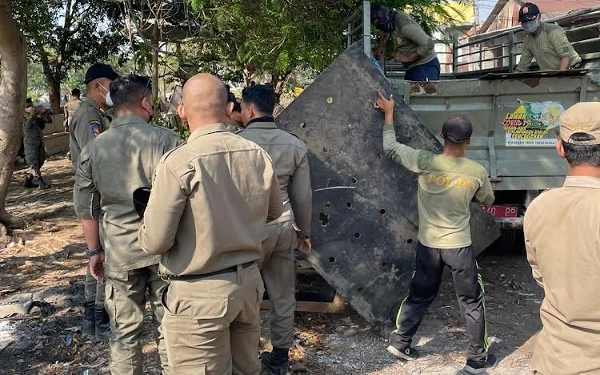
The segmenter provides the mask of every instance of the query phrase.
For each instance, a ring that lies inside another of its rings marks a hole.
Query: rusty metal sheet
[[[359,46],[352,46],[315,80],[278,118],[278,125],[296,135],[308,145],[313,188],[313,252],[309,259],[317,271],[363,316],[384,335],[392,328],[392,316],[407,292],[413,271],[418,222],[417,203],[417,176],[382,155],[382,135],[383,115],[373,107],[377,89],[381,89],[388,95],[393,93],[396,98],[395,125],[399,141],[416,148],[440,151],[441,145],[420,120],[401,99],[381,72],[367,57]],[[492,217],[475,205],[472,210],[472,233],[475,247],[478,253],[491,244],[499,235],[499,230]]]

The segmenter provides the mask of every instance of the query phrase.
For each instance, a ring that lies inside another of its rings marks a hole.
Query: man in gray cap
[[[69,122],[69,135],[70,139],[69,146],[73,170],[76,171],[80,153],[84,146],[108,127],[108,121],[105,111],[112,102],[106,102],[110,99],[109,90],[110,83],[119,76],[108,64],[96,63],[89,67],[86,73],[84,82],[87,86],[87,94]],[[83,324],[82,331],[98,340],[108,340],[110,333],[110,328],[107,314],[104,307],[104,286],[98,287],[98,283],[91,275],[88,267],[86,275],[84,292],[85,298]]]
[[[565,374],[600,374],[600,301],[597,297],[600,293],[600,213],[600,102],[581,102],[569,108],[560,118],[560,136],[556,148],[559,156],[568,162],[569,171],[563,186],[543,193],[528,206],[524,221],[524,231],[528,258],[534,278],[546,292],[539,312],[543,328],[538,336],[533,353],[531,369],[538,375]]]
[[[465,316],[469,345],[464,373],[481,374],[496,365],[496,358],[488,352],[488,346],[484,302],[484,289],[475,259],[470,232],[470,202],[476,201],[482,204],[491,204],[495,199],[487,172],[480,164],[465,158],[465,151],[469,145],[473,129],[471,123],[463,116],[452,117],[443,124],[441,135],[444,140],[444,149],[440,155],[423,150],[416,150],[397,142],[393,118],[395,104],[393,98],[388,99],[380,92],[375,107],[385,113],[383,132],[383,148],[386,155],[406,168],[418,174],[418,204],[419,220],[418,243],[416,253],[416,265],[408,297],[403,301],[396,319],[397,329],[390,334],[388,353],[405,360],[415,360],[419,354],[411,345],[412,339],[418,328],[424,315],[436,296],[441,282],[443,269],[447,266],[451,271],[458,299]]]

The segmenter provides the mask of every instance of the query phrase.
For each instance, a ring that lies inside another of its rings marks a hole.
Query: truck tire
[[[525,253],[524,238],[522,229],[501,229],[501,235],[490,247],[491,252],[495,254],[517,254],[524,255]]]

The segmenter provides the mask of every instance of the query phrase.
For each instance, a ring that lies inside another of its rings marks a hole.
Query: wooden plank
[[[345,309],[345,305],[343,300],[337,293],[333,301],[329,302],[301,301],[296,301],[296,307],[295,311],[301,312],[324,313],[342,313]],[[270,300],[263,300],[260,305],[261,310],[270,310]]]

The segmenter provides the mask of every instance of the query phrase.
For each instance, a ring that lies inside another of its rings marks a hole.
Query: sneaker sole
[[[417,359],[409,356],[408,356],[394,347],[390,345],[386,349],[389,353],[400,359],[402,359],[408,361],[413,361]]]
[[[486,371],[491,370],[497,367],[497,362],[496,364],[492,366],[479,369],[475,369],[469,366],[465,366],[465,368],[461,371],[463,372],[470,375],[478,375],[486,373]]]

